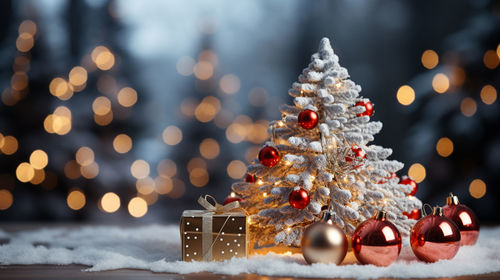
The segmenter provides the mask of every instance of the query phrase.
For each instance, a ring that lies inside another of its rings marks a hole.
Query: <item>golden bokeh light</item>
[[[204,139],[200,144],[200,148],[199,146],[200,153],[204,158],[208,159],[212,159],[216,158],[219,154],[220,152],[220,148],[219,144],[216,140],[211,138],[206,138],[208,139]]]
[[[439,155],[443,157],[447,157],[451,155],[453,153],[454,147],[452,140],[446,137],[443,137],[439,139],[436,145],[436,150]]]
[[[16,42],[16,46],[19,52],[27,52],[31,50],[33,48],[34,44],[34,37],[30,34],[26,32],[23,32],[17,37]]]
[[[174,161],[173,161],[169,159],[164,159],[158,163],[157,168],[158,175],[162,177],[166,177],[169,178],[175,176],[175,175],[177,172],[177,167]]]
[[[110,69],[114,66],[115,62],[115,57],[107,47],[102,46],[98,46],[92,51],[91,56],[92,61],[96,64],[96,65],[99,69],[105,71]]]
[[[76,211],[81,209],[85,206],[86,202],[86,198],[83,192],[79,190],[73,190],[68,194],[67,199],[67,204],[69,208]]]
[[[147,176],[147,177],[140,179],[137,180],[136,184],[136,188],[139,193],[145,195],[147,195],[155,191],[155,182],[151,177]]]
[[[470,183],[469,188],[469,192],[471,196],[477,199],[479,199],[483,197],[485,195],[487,190],[486,185],[484,181],[480,179],[475,179]]]
[[[148,210],[148,206],[146,202],[143,198],[139,197],[134,197],[129,201],[128,206],[128,210],[130,215],[136,218],[140,218],[146,214]]]
[[[95,156],[93,150],[90,148],[85,146],[78,149],[75,155],[76,161],[82,166],[86,166],[92,164],[94,161]]]
[[[65,176],[70,179],[76,179],[80,177],[81,176],[80,169],[80,165],[74,160],[70,160],[65,164],[64,169]]]
[[[480,95],[482,102],[488,105],[494,104],[493,103],[496,101],[497,97],[497,90],[491,85],[485,85],[481,90]]]
[[[408,175],[412,178],[418,183],[422,182],[425,179],[426,175],[426,171],[425,167],[421,164],[420,163],[416,163],[411,165],[408,171]]]
[[[477,105],[475,100],[469,97],[467,97],[463,99],[460,105],[460,109],[462,114],[467,117],[471,117],[472,116],[476,113],[477,109]]]
[[[18,31],[19,35],[24,34],[22,33],[27,33],[33,36],[35,35],[37,31],[37,27],[36,23],[31,20],[24,20],[19,26]]]
[[[116,136],[113,141],[113,147],[116,152],[122,154],[126,153],[130,151],[132,147],[132,140],[128,135],[124,134],[120,134]]]
[[[241,82],[239,78],[235,75],[231,74],[228,74],[223,76],[220,80],[219,84],[221,91],[227,94],[233,94],[239,91],[239,90],[241,86]]]
[[[172,179],[168,177],[163,177],[159,176],[155,178],[155,182],[156,192],[160,194],[167,194],[171,192],[173,188],[173,181]]]
[[[195,63],[194,59],[188,56],[184,56],[180,58],[179,58],[176,64],[176,68],[178,73],[184,76],[188,76],[193,74],[193,68],[195,64]]]
[[[12,89],[13,88],[7,88],[3,90],[1,97],[2,102],[7,106],[14,106],[22,97],[21,93]]]
[[[251,142],[251,143],[258,144],[265,142],[269,137],[268,132],[267,133],[269,122],[266,120],[260,120],[252,124],[247,125],[247,128],[249,125],[250,129],[250,130],[247,134],[247,140]]]
[[[221,107],[221,104],[219,100],[215,97],[211,96],[206,96],[202,101],[196,108],[194,112],[195,118],[201,122],[208,122],[213,120],[219,111]]]
[[[239,179],[243,177],[246,173],[246,167],[245,163],[239,160],[234,160],[230,162],[227,167],[227,172],[230,177],[234,179]]]
[[[45,171],[42,169],[34,169],[34,175],[32,179],[31,178],[30,183],[34,185],[38,185],[42,183],[45,179]]]
[[[266,105],[268,101],[269,95],[266,89],[259,87],[255,88],[253,88],[249,93],[248,98],[250,103],[254,106],[261,107]]]
[[[195,76],[200,80],[207,80],[212,77],[214,71],[213,66],[210,62],[206,61],[200,61],[194,65],[194,67],[193,71]]]
[[[130,107],[134,105],[137,102],[138,98],[137,93],[134,89],[129,87],[124,87],[126,88],[123,88],[119,91],[117,96],[118,102],[121,106],[126,107]]]
[[[21,182],[26,183],[33,179],[33,178],[35,174],[35,170],[29,163],[25,162],[24,162],[20,164],[19,164],[16,170],[16,175],[17,179]]]
[[[100,126],[104,126],[108,125],[112,122],[113,118],[113,112],[110,110],[107,114],[103,115],[100,115],[94,114],[94,122]]]
[[[149,176],[150,171],[150,167],[148,163],[144,160],[137,160],[133,162],[130,168],[130,171],[133,177],[134,177],[137,179],[142,179],[147,177],[148,176]]]
[[[496,50],[490,50],[486,51],[483,57],[483,61],[485,66],[490,69],[494,69],[499,66],[500,61],[499,57],[495,51]]]
[[[178,127],[174,126],[169,126],[163,131],[162,135],[163,141],[168,145],[173,146],[179,144],[182,140],[182,132]]]
[[[442,93],[446,92],[449,88],[450,83],[448,78],[445,74],[441,73],[438,73],[433,77],[432,84],[433,89],[438,93],[442,94]]]
[[[72,94],[71,85],[62,78],[58,77],[56,77],[50,82],[49,87],[49,91],[52,95],[57,97],[63,100],[67,100],[67,96],[72,96]]]
[[[399,103],[405,106],[411,105],[414,102],[415,98],[415,94],[414,89],[407,85],[404,85],[400,87],[397,92],[397,99]]]
[[[55,132],[56,134],[60,135],[64,135],[70,132],[72,127],[72,116],[71,112],[67,107],[63,106],[60,106],[56,108],[56,109],[49,120],[46,119],[47,123],[47,125],[51,126],[51,130]],[[45,123],[44,121],[44,125],[45,127]]]
[[[13,196],[10,191],[5,189],[1,189],[0,192],[0,210],[6,210],[12,206],[13,202]]]
[[[0,138],[0,150],[3,154],[7,155],[11,155],[15,153],[18,149],[19,144],[18,143],[17,139],[13,136],[8,135]]]
[[[11,86],[13,90],[19,91],[24,90],[28,85],[28,77],[26,73],[24,72],[15,72],[11,78]]]
[[[87,81],[88,75],[86,69],[80,66],[77,66],[73,68],[72,69],[69,73],[69,81],[73,86],[78,87],[83,86]]]
[[[48,163],[48,155],[42,150],[39,149],[32,152],[29,159],[31,165],[36,169],[42,169],[46,167]]]
[[[83,166],[80,167],[80,172],[82,176],[83,177],[87,179],[92,179],[98,176],[99,172],[99,166],[96,162],[92,162],[91,164]]]
[[[120,207],[120,205],[121,205],[119,196],[112,192],[107,192],[109,193],[104,194],[102,198],[100,200],[100,208],[104,211],[110,213],[116,212]]]
[[[202,187],[206,185],[209,181],[209,175],[206,169],[197,167],[191,170],[189,174],[190,181],[193,186],[198,187]]]
[[[421,61],[423,66],[428,69],[432,69],[436,67],[438,65],[439,61],[439,57],[437,53],[433,50],[427,50],[422,53]]]
[[[92,105],[92,107],[94,114],[101,116],[103,116],[107,114],[111,111],[111,102],[108,98],[104,96],[100,96],[95,99]]]
[[[197,157],[190,159],[188,163],[187,164],[187,168],[188,172],[190,172],[195,168],[207,169],[207,164],[205,160],[201,158]]]
[[[217,65],[218,63],[218,59],[217,55],[214,51],[210,50],[204,50],[198,54],[198,60],[202,61],[206,61],[211,63],[213,65]]]

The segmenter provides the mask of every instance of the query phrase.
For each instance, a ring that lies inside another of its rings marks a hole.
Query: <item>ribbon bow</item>
[[[209,195],[204,195],[206,196],[200,196],[198,200],[198,203],[208,211],[213,212],[216,214],[222,213],[229,212],[240,207],[239,201],[234,201],[225,205],[219,204],[213,196]],[[211,199],[212,203],[208,200]]]

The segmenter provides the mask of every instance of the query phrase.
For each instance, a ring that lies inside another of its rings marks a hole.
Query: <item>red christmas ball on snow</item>
[[[408,196],[412,196],[415,195],[418,189],[418,186],[416,182],[408,176],[403,176],[401,182],[400,180],[400,184],[409,185],[412,187],[412,191],[408,194]]]
[[[453,221],[443,216],[443,211],[441,207],[434,207],[432,214],[425,217],[418,221],[411,230],[410,237],[410,243],[413,251],[417,258],[426,262],[435,262],[442,259],[451,259],[455,256],[459,249],[461,236],[458,228]]]
[[[225,205],[235,201],[237,201],[241,202],[242,200],[243,199],[237,196],[233,193],[231,193],[225,200],[223,203],[223,205]]]
[[[447,205],[443,207],[444,216],[448,218],[454,222],[457,226],[460,231],[461,237],[460,245],[474,245],[478,239],[479,233],[479,222],[474,212],[469,208],[463,204],[460,204],[457,197],[450,193],[450,195],[447,199]]]
[[[361,264],[372,264],[378,266],[388,266],[398,258],[401,250],[401,235],[397,228],[390,222],[386,218],[386,212],[380,211],[375,214],[372,218],[365,221],[358,226],[353,235],[352,240],[352,246],[355,256]]]
[[[355,106],[361,106],[365,107],[365,111],[356,115],[359,117],[364,116],[372,116],[374,111],[374,109],[373,105],[370,101],[366,102],[360,101],[356,103]]]
[[[302,188],[297,188],[299,189],[294,189],[290,194],[289,198],[289,202],[292,207],[298,209],[303,209],[309,204],[310,200],[309,194],[306,190]]]
[[[301,127],[305,129],[310,129],[315,128],[318,123],[319,118],[317,113],[316,112],[312,110],[307,109],[302,111],[301,111],[298,116],[298,122]]]
[[[258,158],[260,163],[265,166],[268,167],[272,167],[276,165],[280,160],[281,155],[279,151],[275,148],[270,146],[264,146],[259,152]]]
[[[421,215],[421,210],[417,208],[418,209],[413,209],[410,213],[406,212],[403,212],[403,215],[407,216],[409,219],[413,219],[416,220],[420,219]]]
[[[245,182],[251,183],[255,183],[256,180],[255,175],[254,175],[247,173],[245,180]]]
[[[345,158],[346,162],[349,163],[353,162],[354,160],[359,161],[366,158],[366,154],[364,150],[362,148],[355,145],[353,145],[351,149],[351,152],[347,154],[347,155]],[[360,166],[360,165],[356,166],[354,167],[356,168]]]

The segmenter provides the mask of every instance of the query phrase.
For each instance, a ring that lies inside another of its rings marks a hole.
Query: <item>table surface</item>
[[[140,280],[157,279],[198,279],[202,280],[220,279],[251,280],[256,279],[269,280],[274,279],[278,280],[307,279],[305,278],[275,277],[264,276],[253,274],[225,275],[220,275],[209,273],[181,274],[163,273],[156,273],[144,270],[122,269],[110,271],[94,272],[85,272],[86,266],[72,264],[74,265],[14,265],[4,266],[0,265],[0,279],[98,279],[115,280],[122,279],[127,280],[129,279]],[[42,227],[48,228],[58,226],[68,227],[81,226],[76,224],[49,224],[21,223],[0,223],[0,229],[10,232],[14,232],[22,230],[30,230]],[[475,279],[482,280],[487,280],[500,279],[500,272],[480,275],[463,276],[447,278],[430,278],[436,280],[449,280],[453,279],[462,280],[471,280]],[[391,278],[379,278],[382,279],[393,279]]]

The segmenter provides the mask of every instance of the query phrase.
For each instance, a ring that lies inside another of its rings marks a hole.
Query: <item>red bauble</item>
[[[403,212],[403,215],[407,216],[410,219],[419,220],[421,216],[421,210],[417,208],[418,209],[413,209],[410,213],[406,212]]]
[[[256,180],[255,175],[254,175],[247,173],[245,180],[245,182],[251,183],[255,183]]]
[[[318,123],[319,118],[317,113],[316,112],[312,110],[307,109],[302,111],[301,111],[298,116],[298,122],[301,127],[305,129],[310,129],[315,128]]]
[[[397,174],[394,172],[390,172],[390,175],[387,177],[382,177],[384,178],[380,180],[376,183],[379,184],[383,184],[387,182],[389,182],[387,181],[394,178],[398,178]]]
[[[435,262],[442,259],[451,259],[455,256],[459,249],[461,236],[458,228],[453,221],[443,216],[442,215],[442,207],[434,207],[432,214],[423,218],[415,224],[410,233],[410,241],[412,249],[417,258],[426,262]]]
[[[374,108],[372,103],[368,101],[369,102],[366,102],[360,101],[356,103],[355,106],[361,106],[365,107],[365,111],[356,115],[359,117],[364,116],[372,116],[374,111]]]
[[[275,148],[270,146],[264,146],[260,151],[258,156],[259,162],[263,165],[267,167],[272,167],[276,165],[280,160],[281,156],[279,151]]]
[[[403,176],[401,181],[399,182],[400,184],[409,185],[412,187],[412,191],[408,194],[406,195],[411,196],[415,195],[418,190],[418,186],[416,182],[408,176]]]
[[[227,197],[223,203],[223,205],[225,205],[235,201],[241,202],[242,200],[243,199],[237,196],[232,193],[232,194]]]
[[[451,193],[447,200],[447,205],[443,207],[444,216],[448,218],[454,222],[457,226],[460,231],[461,237],[460,245],[474,245],[478,239],[479,233],[479,222],[474,212],[469,208],[463,204],[459,204],[458,198]]]
[[[388,266],[398,258],[401,250],[401,235],[397,228],[390,222],[386,218],[386,213],[382,211],[376,213],[372,218],[365,221],[358,226],[353,235],[352,240],[352,246],[355,256],[361,264],[372,264],[378,266]]]
[[[351,149],[351,152],[346,155],[345,159],[347,163],[352,163],[350,162],[356,161],[358,162],[366,158],[366,154],[364,150],[362,148],[355,145],[353,145]],[[356,165],[358,166],[353,166],[356,168],[357,168],[362,165]]]
[[[289,198],[289,202],[292,207],[298,209],[303,209],[309,204],[310,200],[309,194],[306,190],[302,188],[297,188],[299,189],[294,189],[290,194]]]

